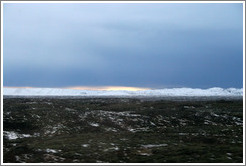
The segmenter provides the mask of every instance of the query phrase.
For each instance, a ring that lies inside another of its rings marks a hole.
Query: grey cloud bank
[[[241,88],[243,83],[243,5],[241,4],[116,4],[4,4],[3,10],[3,50],[3,80],[4,86],[64,87],[69,86],[131,86],[156,88],[171,87],[189,87],[206,88],[218,86],[224,88],[234,87]]]

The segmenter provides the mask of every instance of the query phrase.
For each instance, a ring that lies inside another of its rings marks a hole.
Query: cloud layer
[[[156,88],[181,86],[207,88],[216,86],[241,88],[243,83],[243,4],[113,4],[83,4],[4,4],[3,19],[4,46],[3,55],[4,86],[64,87],[73,86],[127,86]]]

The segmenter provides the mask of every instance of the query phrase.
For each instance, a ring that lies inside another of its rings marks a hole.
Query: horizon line
[[[3,86],[3,88],[23,88],[27,89],[38,88],[43,88],[60,89],[64,89],[79,90],[83,90],[100,91],[116,91],[120,90],[133,91],[139,91],[150,90],[167,89],[181,88],[198,89],[204,89],[202,90],[214,88],[228,89],[232,88],[237,89],[243,89],[243,87],[239,88],[233,87],[224,88],[216,86],[205,88],[200,88],[196,87],[196,88],[189,87],[183,86],[185,87],[173,87],[157,88],[139,87],[121,86],[75,86],[57,87],[40,87],[22,86],[18,86],[20,87],[14,86]]]
[[[150,90],[154,88],[140,87],[123,86],[67,86],[65,87],[53,87],[52,88],[57,89],[65,89],[82,90],[104,90],[108,91],[115,90],[124,90],[133,91],[146,90]],[[18,86],[3,86],[3,88],[50,88],[52,87],[38,87],[24,86],[16,87]]]

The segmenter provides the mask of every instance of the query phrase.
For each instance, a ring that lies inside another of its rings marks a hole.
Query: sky
[[[105,86],[144,87],[153,89],[162,88],[180,87],[203,88],[219,87],[226,88],[243,88],[243,5],[238,3],[193,3],[189,4],[181,3],[176,4],[164,3],[152,4],[131,3],[89,4],[82,3],[68,4],[50,3],[46,4],[18,3],[5,3],[3,7],[3,86],[8,87],[66,87],[93,86],[97,87]]]

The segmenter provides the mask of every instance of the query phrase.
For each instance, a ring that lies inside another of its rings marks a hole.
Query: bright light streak
[[[133,91],[148,90],[151,88],[147,88],[133,87],[117,86],[77,86],[75,87],[67,87],[67,89],[71,89],[84,90],[104,90],[108,91],[115,90],[122,90]]]

